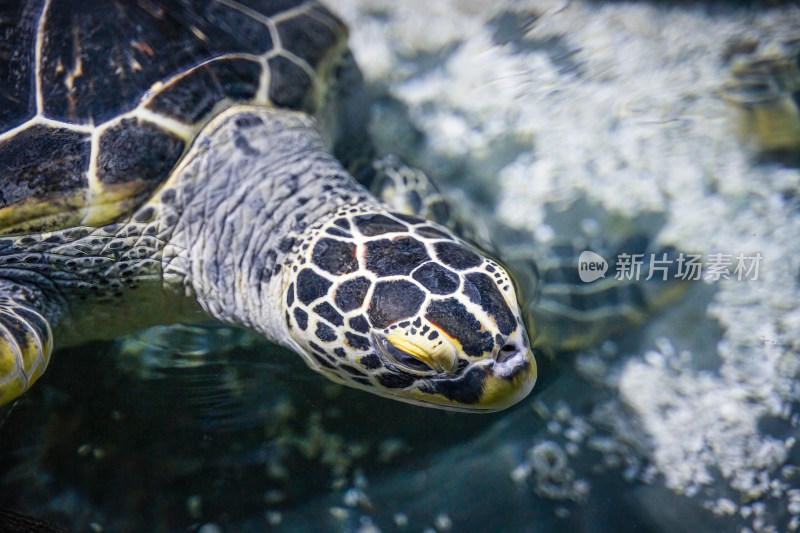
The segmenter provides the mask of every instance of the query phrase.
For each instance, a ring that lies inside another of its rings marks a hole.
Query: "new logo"
[[[588,283],[604,277],[608,269],[608,263],[603,257],[591,251],[583,251],[578,258],[578,271],[581,281]]]

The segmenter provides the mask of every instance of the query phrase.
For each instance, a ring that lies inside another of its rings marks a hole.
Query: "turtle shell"
[[[0,184],[0,234],[20,234],[46,231],[78,225],[102,225],[122,216],[144,202],[168,177],[204,124],[222,110],[239,103],[283,107],[315,113],[324,102],[329,71],[345,53],[346,31],[343,23],[318,3],[295,0],[116,0],[105,2],[85,2],[78,0],[27,0],[0,3]]]

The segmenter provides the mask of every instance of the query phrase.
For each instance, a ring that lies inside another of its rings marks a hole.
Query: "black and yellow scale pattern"
[[[485,380],[494,372],[490,367],[470,363],[524,356],[531,346],[521,320],[513,284],[503,268],[456,239],[450,231],[430,221],[396,212],[376,213],[357,207],[346,207],[337,212],[300,243],[286,243],[297,249],[291,268],[297,275],[285,292],[287,326],[311,356],[310,364],[337,373],[338,380],[353,386],[392,389],[418,389],[418,397],[424,401],[426,394],[440,395],[458,405],[468,406],[484,401]],[[509,383],[520,373],[536,372],[530,364],[514,366],[515,375],[504,375]],[[397,347],[419,352],[415,357]],[[435,379],[442,373],[450,375],[451,379]]]

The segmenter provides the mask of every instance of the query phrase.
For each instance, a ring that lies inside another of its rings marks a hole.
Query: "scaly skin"
[[[536,380],[536,368],[512,284],[501,266],[473,251],[440,225],[391,213],[351,178],[327,151],[311,120],[303,114],[240,105],[223,113],[207,125],[168,182],[127,220],[99,228],[77,227],[50,233],[0,239],[0,334],[0,402],[8,402],[28,388],[46,367],[52,347],[48,327],[53,329],[56,346],[116,335],[148,325],[200,319],[203,312],[226,323],[251,328],[299,353],[309,366],[338,382],[411,403],[465,411],[490,411],[505,408],[526,396]]]

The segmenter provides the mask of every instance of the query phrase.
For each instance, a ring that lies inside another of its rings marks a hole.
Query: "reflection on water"
[[[225,527],[249,518],[264,527],[266,511],[273,522],[282,511],[295,508],[334,489],[339,493],[358,490],[364,479],[399,468],[424,465],[426,457],[490,426],[493,417],[472,417],[410,406],[342,388],[309,371],[297,356],[256,339],[252,334],[219,327],[180,327],[155,329],[117,343],[99,344],[59,352],[41,385],[19,402],[2,427],[3,505],[85,531],[95,522],[112,531],[178,531],[210,521]]]

